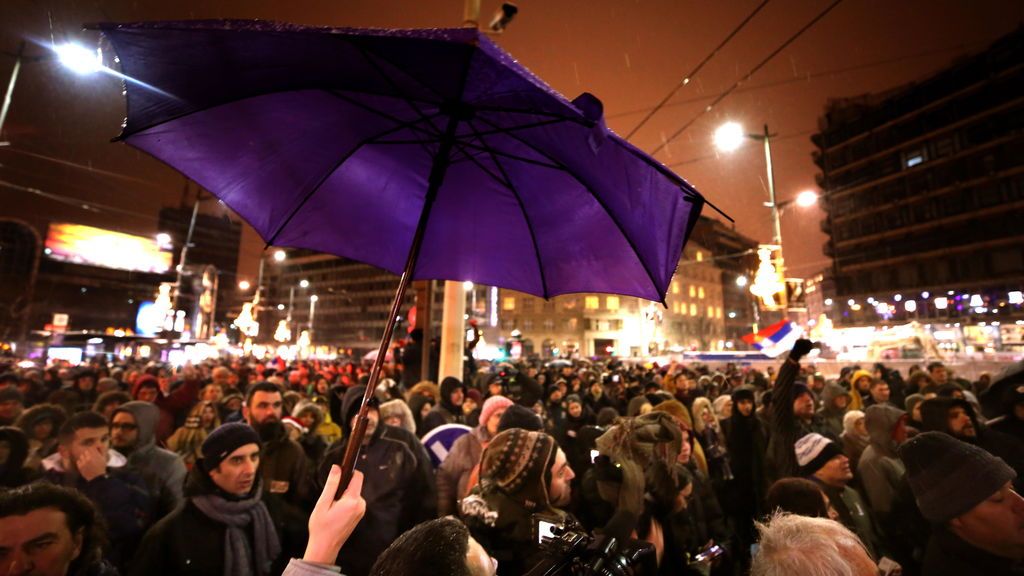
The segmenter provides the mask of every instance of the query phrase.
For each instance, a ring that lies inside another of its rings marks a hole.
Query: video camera
[[[593,536],[581,530],[559,526],[552,526],[545,529],[546,534],[541,539],[540,547],[544,558],[528,572],[526,576],[561,576],[565,575],[580,576],[639,576],[652,575],[657,572],[657,562],[654,548],[650,544],[633,540],[621,544],[613,537],[607,535]]]

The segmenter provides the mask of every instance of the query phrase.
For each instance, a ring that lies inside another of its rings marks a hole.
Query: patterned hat
[[[548,505],[546,473],[552,465],[556,454],[557,447],[553,438],[545,433],[514,428],[500,433],[493,438],[483,453],[481,463],[480,475],[482,483],[491,483],[509,495],[517,495],[534,504]]]

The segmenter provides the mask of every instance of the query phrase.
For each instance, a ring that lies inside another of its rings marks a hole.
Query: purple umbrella
[[[112,43],[126,77],[127,119],[120,139],[155,156],[204,186],[252,225],[268,244],[312,249],[358,260],[402,275],[343,469],[347,478],[364,430],[367,401],[374,389],[406,287],[412,279],[470,280],[550,298],[565,293],[602,292],[636,296],[663,302],[686,239],[706,201],[692,186],[605,127],[601,101],[587,93],[569,102],[475,29],[382,30],[317,28],[249,21],[195,21],[96,25]]]

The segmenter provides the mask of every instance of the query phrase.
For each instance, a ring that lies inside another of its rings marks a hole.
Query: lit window
[[[675,294],[679,294],[680,292],[680,286],[678,281],[674,281],[672,284],[672,293]]]
[[[697,308],[696,304],[691,303],[689,307],[690,316],[697,316]]]
[[[722,308],[720,307],[716,307],[715,310],[715,317],[719,319],[723,318],[722,317]]]
[[[596,310],[600,308],[600,301],[598,296],[585,296],[585,308],[591,310]]]
[[[606,300],[606,306],[608,310],[614,311],[619,309],[620,302],[618,296],[608,296]]]
[[[708,306],[707,309],[707,318],[714,318],[714,309],[712,306]]]
[[[702,252],[698,250],[696,253],[696,258],[697,262],[699,262],[703,261],[703,256]]]
[[[704,299],[705,297],[705,292],[703,287],[700,287],[698,291],[698,296],[700,299]]]
[[[503,298],[503,310],[515,310],[515,297],[508,296]]]
[[[689,288],[689,297],[694,298],[696,295],[696,291],[694,286],[692,284]]]
[[[672,309],[673,309],[673,313],[678,314],[680,311],[680,307],[679,302],[673,302]]]

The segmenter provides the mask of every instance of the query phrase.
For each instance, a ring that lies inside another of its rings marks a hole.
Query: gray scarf
[[[265,504],[261,500],[263,482],[260,478],[250,497],[239,501],[229,501],[216,494],[206,494],[192,497],[192,501],[201,512],[211,519],[227,526],[225,538],[224,576],[246,576],[254,574],[261,576],[269,576],[273,562],[280,554],[281,548],[277,533]],[[254,541],[251,547],[247,537],[246,527],[253,525]],[[250,565],[255,551],[255,569]]]

